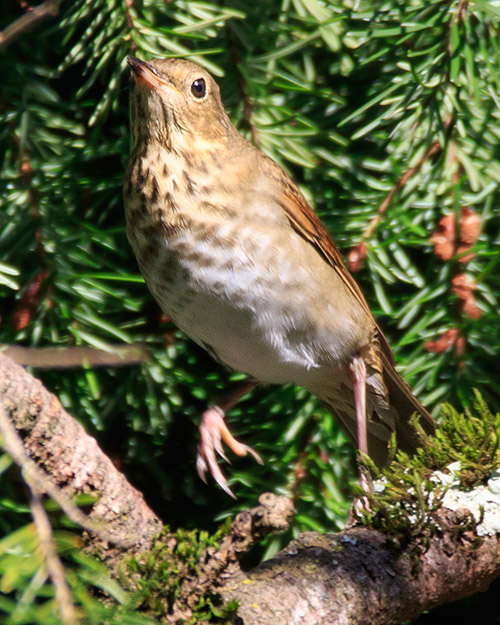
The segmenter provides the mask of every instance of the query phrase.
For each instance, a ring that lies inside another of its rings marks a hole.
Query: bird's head
[[[183,59],[156,59],[146,62],[129,55],[127,61],[132,71],[134,83],[131,99],[131,121],[134,141],[156,140],[168,146],[176,144],[182,135],[194,135],[208,141],[219,140],[235,131],[225,112],[221,99],[218,85],[208,72],[194,63]]]

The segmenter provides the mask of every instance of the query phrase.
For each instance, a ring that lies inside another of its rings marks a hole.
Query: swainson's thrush
[[[179,328],[221,362],[251,377],[239,395],[253,385],[252,379],[267,384],[296,383],[314,394],[326,404],[359,448],[381,466],[386,461],[388,441],[394,431],[399,446],[411,453],[419,442],[409,416],[419,412],[421,425],[429,432],[435,427],[432,419],[394,368],[392,353],[365,300],[328,233],[286,171],[242,137],[225,113],[217,84],[208,72],[191,62],[178,59],[157,59],[147,62],[128,57],[134,80],[131,102],[132,129],[134,145],[125,179],[124,192],[128,236],[142,273],[154,297]],[[219,484],[231,494],[216,461],[215,451],[223,455],[221,439],[240,456],[253,450],[233,439],[224,422],[224,409],[236,402],[235,396],[225,405],[208,410],[202,418],[197,466],[202,476],[208,468]]]

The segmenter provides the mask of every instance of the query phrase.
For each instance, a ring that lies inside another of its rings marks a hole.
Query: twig
[[[415,174],[419,172],[424,163],[441,150],[442,147],[439,141],[434,141],[419,160],[416,165],[408,169],[399,179],[379,206],[376,215],[372,218],[363,235],[362,241],[369,239],[373,234],[375,230],[391,203],[394,197]],[[461,0],[458,4],[456,12],[453,18],[450,22],[450,30],[452,24],[456,21],[463,20],[468,4],[468,0]],[[453,117],[450,113],[444,121],[444,128],[448,129],[454,121]]]
[[[29,467],[29,471],[23,471],[25,481],[29,488],[30,496],[30,508],[39,539],[39,545],[45,561],[46,568],[55,588],[55,596],[64,625],[74,625],[77,621],[69,587],[66,580],[64,568],[59,558],[54,544],[51,525],[40,498],[40,478],[33,469],[33,463],[25,455],[22,442],[8,418],[4,407],[0,404],[0,432],[3,438],[3,447],[22,469]],[[47,481],[45,477],[43,481]]]
[[[395,196],[415,174],[419,172],[424,163],[441,150],[441,145],[439,141],[434,141],[419,160],[416,165],[408,169],[398,180],[384,199],[379,205],[376,213],[372,218],[365,229],[360,239],[349,251],[347,257],[350,270],[354,273],[360,269],[366,256],[366,248],[365,241],[369,240],[382,220],[383,216],[391,204]],[[450,125],[448,119],[444,127]]]
[[[414,166],[405,171],[379,205],[376,213],[372,218],[365,229],[359,241],[351,249],[348,254],[348,261],[349,267],[353,272],[358,271],[361,267],[366,254],[366,249],[365,242],[371,238],[381,221],[383,216],[387,211],[395,196],[414,175],[418,173],[426,161],[430,159],[437,153],[442,150],[442,145],[438,140],[432,143]],[[454,120],[450,113],[444,121],[443,125],[446,131],[450,128]]]
[[[50,347],[40,348],[11,345],[0,345],[0,350],[4,355],[9,357],[22,366],[29,366],[41,369],[74,369],[108,367],[123,367],[136,365],[146,361],[152,356],[146,346],[139,343],[129,345],[110,345],[110,351],[78,346],[71,346],[59,348]]]
[[[416,165],[408,169],[399,179],[378,207],[376,215],[371,219],[362,236],[361,241],[358,245],[370,238],[379,224],[383,216],[391,204],[394,197],[415,174],[419,172],[425,162],[431,158],[443,148],[439,141],[434,141],[419,160]],[[453,21],[462,19],[468,4],[467,0],[461,0],[458,5],[454,19],[450,23],[450,29]],[[446,130],[450,128],[454,120],[450,113],[445,120],[443,125]]]
[[[125,0],[125,12],[127,23],[129,30],[135,30],[135,24],[133,18],[132,13],[134,2],[134,0]],[[137,44],[132,38],[130,43],[131,47],[132,52],[137,48]]]
[[[62,622],[66,625],[72,625],[77,623],[75,609],[73,604],[69,587],[67,583],[64,568],[59,558],[53,541],[51,525],[40,498],[39,494],[34,486],[28,483],[30,494],[30,507],[32,515],[38,535],[40,548],[45,559],[45,564],[49,575],[53,583],[55,591],[55,597],[60,611]]]
[[[4,49],[23,34],[48,17],[53,17],[58,16],[60,0],[45,0],[44,2],[31,10],[13,22],[6,28],[0,32],[0,51]]]
[[[451,30],[453,25],[463,22],[466,16],[468,7],[468,0],[460,0],[454,13],[449,23],[448,34],[448,44],[447,48],[448,54],[451,57],[453,53],[451,41]]]
[[[431,145],[419,160],[416,165],[408,169],[399,179],[378,207],[376,215],[371,219],[363,234],[363,240],[370,239],[380,222],[380,221],[392,202],[395,196],[415,174],[419,172],[424,163],[442,149],[439,140],[431,144]]]
[[[237,78],[240,91],[243,98],[244,116],[245,121],[251,132],[253,144],[259,148],[260,142],[260,137],[258,129],[252,122],[253,104],[248,94],[246,81],[239,68],[240,62],[240,57],[236,44],[232,40],[230,47],[231,58],[238,73],[238,78]]]

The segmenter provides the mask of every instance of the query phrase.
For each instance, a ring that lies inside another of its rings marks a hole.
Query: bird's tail
[[[391,435],[395,430],[397,447],[410,454],[414,453],[419,445],[419,438],[417,432],[411,422],[411,417],[416,413],[419,417],[419,423],[426,433],[432,434],[435,429],[435,421],[415,396],[408,385],[395,369],[392,360],[386,352],[380,350],[379,355],[382,367],[384,383],[387,389],[388,401],[380,401],[380,397],[370,402],[369,397],[367,403],[372,405],[373,409],[372,416],[368,415],[367,428],[369,456],[379,468],[386,464],[388,456],[388,446]],[[354,445],[357,447],[357,437],[355,411],[351,388],[340,402],[329,400],[325,401],[327,407],[338,419]],[[367,394],[371,389],[367,387]],[[393,427],[388,427],[391,422]]]
[[[396,370],[383,351],[380,355],[383,366],[384,377],[384,381],[387,387],[391,406],[394,407],[398,415],[396,422],[396,438],[398,447],[409,453],[415,452],[419,444],[419,439],[416,431],[414,427],[411,423],[411,418],[416,412],[419,417],[419,424],[427,434],[433,434],[436,424],[433,418],[411,391],[410,387]]]

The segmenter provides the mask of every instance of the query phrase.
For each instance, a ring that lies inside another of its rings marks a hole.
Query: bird
[[[208,472],[229,495],[234,496],[216,460],[217,454],[227,460],[222,443],[238,455],[252,454],[258,462],[263,462],[255,450],[233,438],[223,418],[239,398],[258,384],[297,384],[313,394],[332,412],[353,443],[379,467],[387,463],[389,442],[394,434],[398,447],[412,454],[421,442],[411,418],[415,412],[424,431],[432,434],[435,422],[396,370],[392,350],[372,314],[363,293],[348,270],[335,243],[287,171],[242,136],[225,112],[218,84],[207,70],[183,58],[157,58],[147,61],[128,56],[132,85],[130,98],[132,146],[123,188],[127,235],[148,288],[164,312],[188,336],[222,364],[249,377],[225,402],[207,409],[201,418],[196,466],[202,479]],[[368,477],[360,475],[364,490],[370,489]]]

